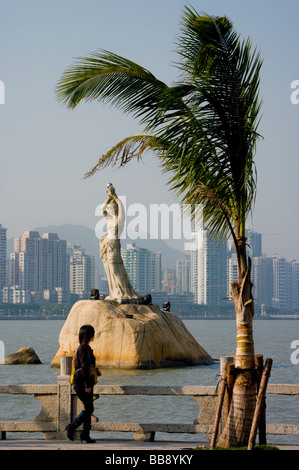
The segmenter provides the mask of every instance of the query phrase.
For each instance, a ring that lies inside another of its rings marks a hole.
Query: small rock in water
[[[17,364],[41,364],[41,362],[39,358],[32,347],[23,347],[16,352],[5,357],[5,359],[4,364],[8,365]]]

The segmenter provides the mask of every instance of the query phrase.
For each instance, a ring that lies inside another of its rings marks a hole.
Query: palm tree
[[[254,376],[254,347],[252,325],[254,306],[250,276],[251,264],[246,252],[246,240],[245,227],[246,219],[253,207],[256,193],[256,174],[253,160],[259,135],[257,131],[261,104],[259,97],[259,75],[262,61],[258,52],[253,48],[249,39],[241,40],[234,30],[229,18],[203,15],[188,7],[184,10],[180,37],[177,44],[179,79],[173,86],[168,86],[144,68],[131,61],[107,51],[99,51],[86,58],[81,58],[63,74],[57,86],[57,99],[69,108],[75,108],[81,100],[109,102],[126,113],[131,113],[144,128],[144,132],[127,137],[102,156],[86,177],[109,165],[124,166],[134,158],[140,159],[148,151],[154,152],[161,162],[162,170],[170,175],[169,183],[172,190],[180,197],[181,202],[195,209],[199,204],[203,209],[204,222],[213,237],[224,240],[231,236],[234,242],[238,266],[238,281],[232,284],[231,296],[235,304],[237,337],[235,364],[237,372],[230,415],[220,439],[222,446],[240,446],[247,442],[255,405],[256,391]]]

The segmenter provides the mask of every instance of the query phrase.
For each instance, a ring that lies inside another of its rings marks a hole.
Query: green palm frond
[[[120,168],[128,164],[133,159],[141,160],[143,155],[148,151],[154,152],[159,155],[166,151],[167,147],[167,142],[163,142],[162,139],[152,135],[144,134],[136,134],[122,140],[99,158],[97,163],[90,171],[85,174],[85,179],[93,175],[98,171],[108,166],[117,166]]]
[[[91,101],[96,100],[112,104],[127,113],[132,113],[136,117],[140,117],[143,122],[150,119],[157,110],[157,105],[160,95],[168,87],[161,81],[160,81],[152,74],[148,70],[129,60],[107,51],[102,50],[91,54],[91,57],[81,57],[70,67],[65,71],[58,83],[56,90],[58,100],[70,108],[76,107],[82,100]]]

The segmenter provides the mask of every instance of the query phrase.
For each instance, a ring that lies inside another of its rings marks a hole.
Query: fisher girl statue
[[[135,291],[132,286],[126,271],[121,254],[120,236],[124,227],[125,217],[125,213],[123,205],[121,201],[116,194],[114,186],[108,182],[106,193],[108,197],[102,206],[102,212],[107,224],[107,232],[100,238],[100,256],[102,260],[108,280],[109,290],[109,295],[105,300],[115,300],[121,303],[138,303],[141,298]]]

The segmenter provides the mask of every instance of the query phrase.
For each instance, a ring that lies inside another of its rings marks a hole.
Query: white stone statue
[[[100,255],[103,262],[109,285],[109,296],[105,298],[108,300],[115,300],[119,302],[128,301],[137,302],[141,297],[134,291],[127,274],[121,255],[120,236],[123,230],[125,218],[124,208],[122,203],[118,198],[115,192],[115,189],[111,183],[108,183],[106,193],[108,197],[102,207],[102,211],[107,223],[107,232],[100,238]]]

